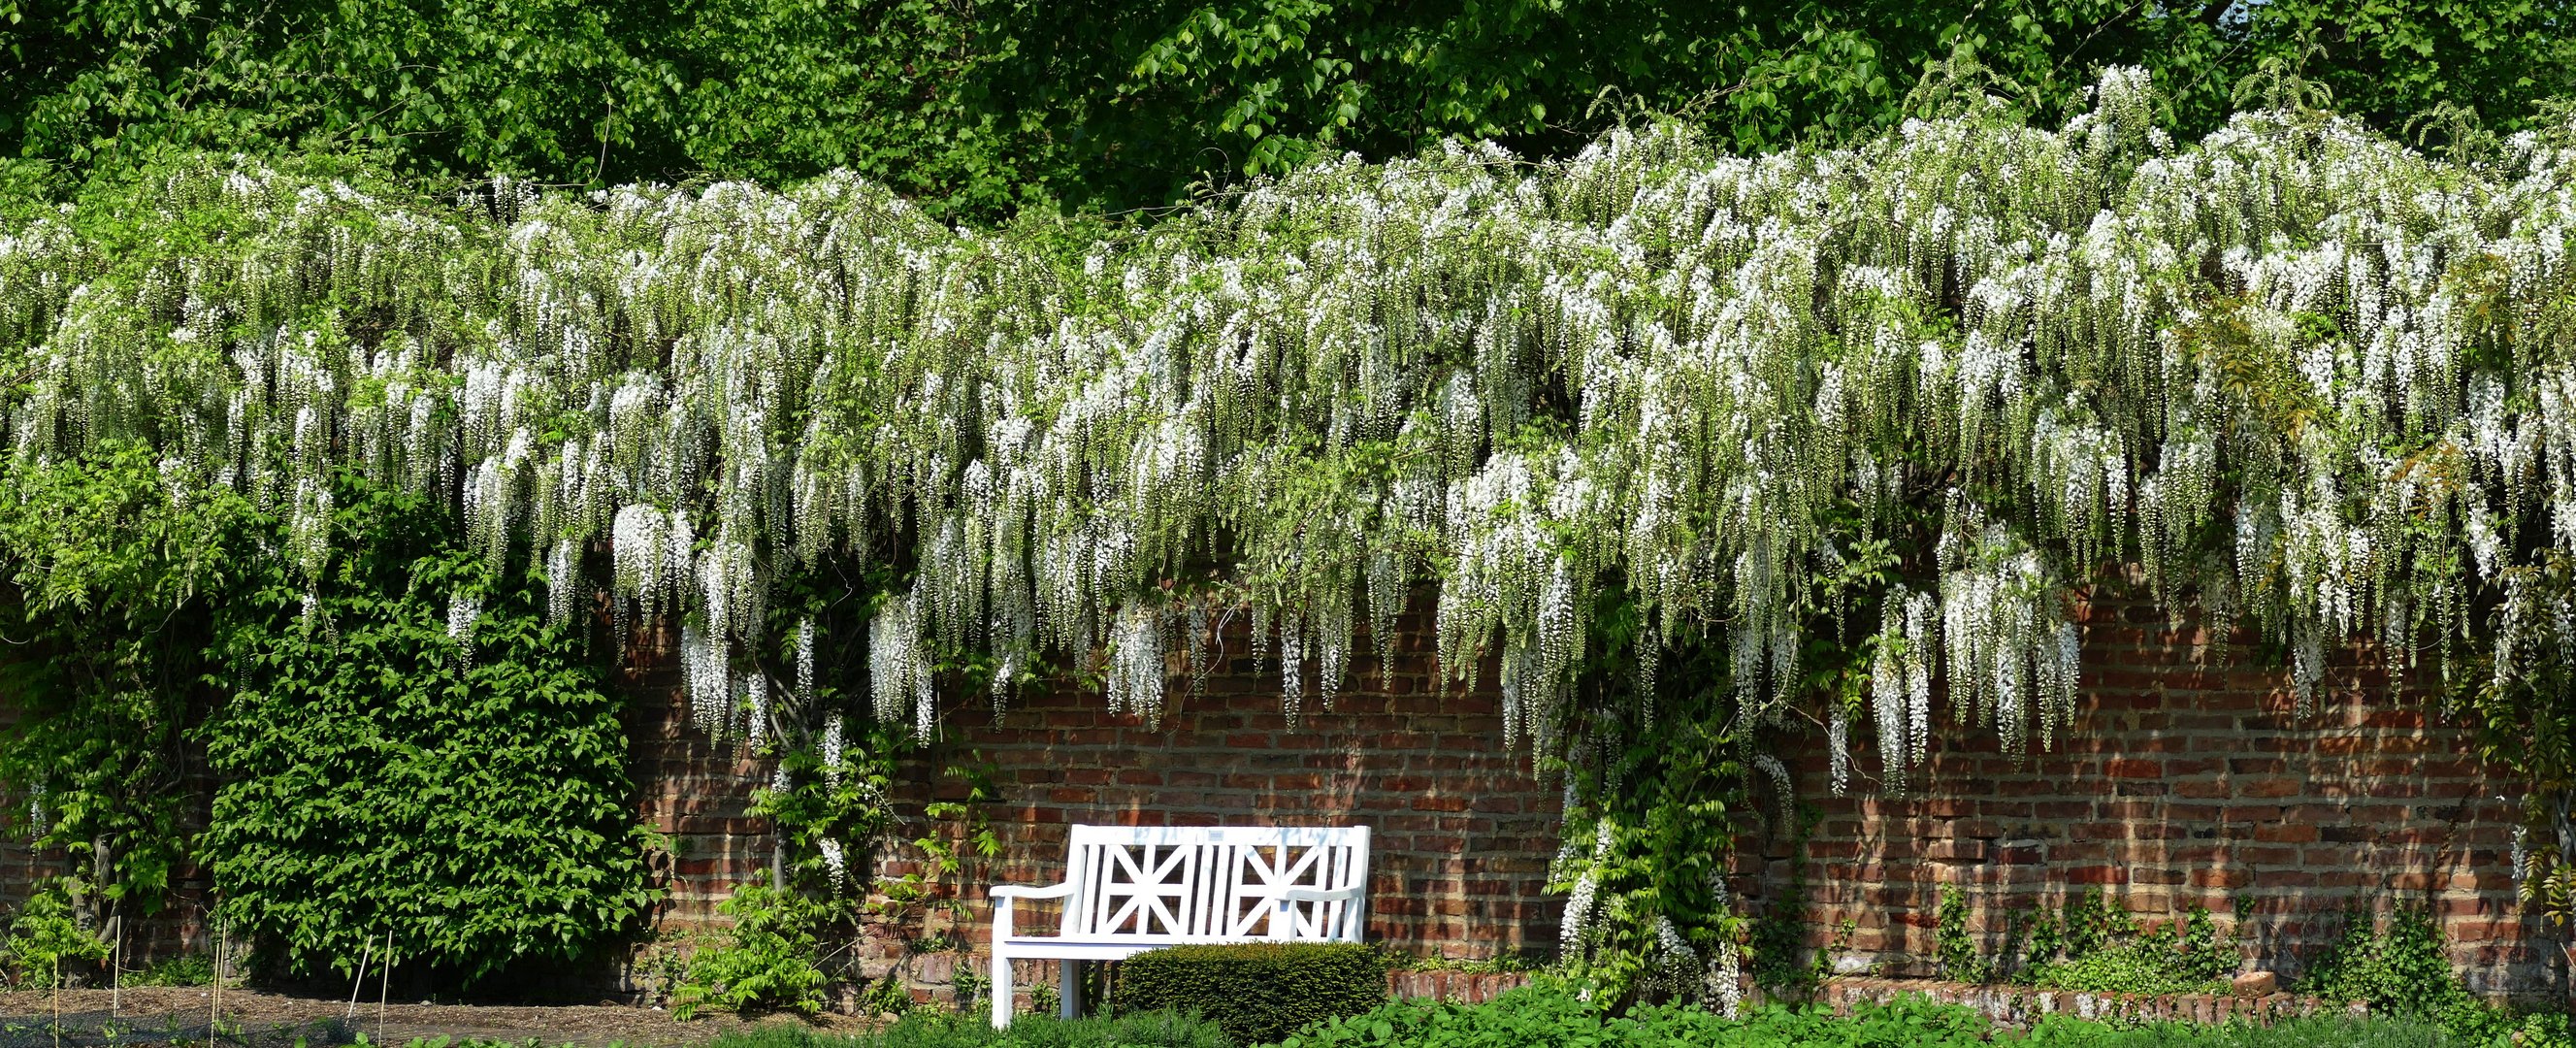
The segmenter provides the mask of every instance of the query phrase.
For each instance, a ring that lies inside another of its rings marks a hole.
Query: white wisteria
[[[2069,727],[2081,668],[2073,593],[2122,563],[2225,624],[2243,617],[2287,640],[2303,704],[2336,646],[2360,637],[2448,648],[2483,594],[2508,608],[2491,644],[2501,675],[2562,654],[2576,625],[2515,573],[2576,549],[2576,360],[2564,350],[2576,188],[2566,134],[2526,134],[2480,165],[2441,160],[2334,117],[2253,111],[2188,147],[2152,127],[2144,75],[2114,70],[2065,127],[2036,129],[1977,105],[1855,147],[1732,157],[1671,126],[1620,131],[1555,164],[1464,145],[1398,163],[1327,162],[1121,236],[1071,248],[1046,234],[946,227],[875,185],[837,174],[782,192],[736,183],[554,195],[509,182],[440,204],[234,160],[169,173],[138,227],[222,231],[142,245],[90,236],[82,213],[60,210],[0,231],[0,346],[17,359],[0,424],[16,462],[66,459],[117,441],[149,443],[174,491],[233,489],[288,521],[289,556],[321,585],[336,471],[448,500],[491,569],[540,573],[558,620],[607,597],[620,624],[677,616],[692,711],[709,731],[733,730],[768,693],[734,669],[775,628],[795,646],[795,693],[813,693],[811,628],[769,623],[780,580],[833,558],[880,564],[904,581],[870,613],[865,672],[876,715],[927,734],[948,655],[988,653],[995,703],[1050,651],[1102,669],[1114,707],[1154,719],[1176,666],[1204,675],[1220,619],[1245,611],[1257,656],[1277,658],[1287,711],[1332,701],[1369,641],[1381,655],[1423,582],[1446,676],[1496,675],[1511,739],[1545,749],[1589,653],[1596,597],[1625,592],[1644,612],[1644,681],[1661,645],[1699,636],[1724,652],[1736,701],[1772,713],[1800,700],[1807,633],[1857,607],[1880,628],[1864,706],[1823,718],[1839,751],[1852,715],[1875,729],[1876,772],[1836,761],[1835,780],[1901,788],[1925,757],[1935,695],[2019,752]],[[1824,586],[1867,542],[1934,540],[1874,591]],[[608,579],[580,580],[585,554],[604,548]]]

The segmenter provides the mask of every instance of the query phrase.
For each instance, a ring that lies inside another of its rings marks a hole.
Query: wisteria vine
[[[2576,157],[2566,134],[2523,134],[2487,157],[2435,157],[2340,118],[2300,111],[2249,111],[2194,146],[2158,130],[2144,73],[2113,69],[2063,128],[2033,128],[1982,102],[1857,147],[1733,157],[1672,126],[1618,131],[1568,161],[1531,165],[1487,145],[1383,164],[1331,161],[1139,230],[1068,248],[1032,223],[991,231],[945,227],[879,187],[838,175],[779,192],[739,183],[554,195],[506,181],[441,204],[226,160],[168,173],[147,223],[202,233],[141,246],[86,237],[78,213],[44,215],[0,234],[0,348],[12,357],[4,436],[16,463],[83,455],[111,441],[149,444],[173,490],[230,487],[290,521],[284,554],[320,578],[333,470],[452,499],[491,568],[542,575],[558,619],[607,599],[619,622],[677,616],[691,708],[709,731],[741,732],[776,684],[744,668],[778,581],[832,557],[888,563],[909,579],[871,612],[864,670],[876,717],[929,733],[943,656],[984,652],[995,704],[1053,655],[1098,665],[1115,708],[1155,720],[1178,663],[1203,673],[1221,621],[1245,613],[1294,713],[1342,686],[1362,635],[1382,645],[1426,581],[1445,675],[1497,674],[1511,743],[1555,754],[1600,593],[1621,590],[1642,608],[1641,673],[1687,637],[1718,647],[1747,724],[1802,702],[1801,646],[1815,622],[1857,610],[1874,624],[1860,699],[1821,710],[1842,790],[1870,756],[1882,789],[1918,781],[1938,698],[2018,754],[2070,727],[2081,665],[2069,594],[2121,564],[2224,625],[2242,619],[2285,641],[2300,702],[2317,691],[2330,646],[2368,637],[2410,657],[2475,651],[2502,681],[2565,660],[2576,626],[2537,566],[2576,552],[2576,355],[2567,348]],[[1873,593],[1820,588],[1868,538],[1909,533],[1933,540]],[[809,626],[792,643],[799,688],[818,671]],[[456,595],[450,628],[471,648],[474,595]],[[604,547],[614,570],[584,579],[583,553]]]

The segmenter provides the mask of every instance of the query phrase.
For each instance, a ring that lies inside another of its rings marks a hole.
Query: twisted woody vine
[[[1366,644],[1387,645],[1409,603],[1426,603],[1449,684],[1500,689],[1505,739],[1566,784],[1564,949],[1599,992],[1733,999],[1739,930],[1721,878],[1739,812],[1793,751],[1828,750],[1835,792],[1920,788],[1934,732],[1991,731],[2017,757],[2073,731],[2083,666],[2074,595],[2118,583],[2267,639],[2304,711],[2336,650],[2360,640],[2447,680],[2453,710],[2542,741],[2497,753],[2526,777],[2528,829],[2514,869],[2533,899],[2563,917],[2572,880],[2565,694],[2576,635],[2576,123],[2502,139],[2460,124],[2402,140],[2336,116],[2284,81],[2196,145],[2167,136],[2145,73],[2111,69],[2064,126],[2042,129],[1966,87],[1931,99],[1933,114],[1864,144],[1734,157],[1677,124],[1621,129],[1554,163],[1463,144],[1397,163],[1323,162],[1150,224],[1092,236],[1033,217],[992,229],[951,227],[861,179],[556,193],[502,180],[436,199],[359,168],[208,157],[164,167],[103,210],[79,204],[18,213],[0,230],[0,329],[9,469],[23,476],[123,463],[136,514],[221,513],[284,587],[276,627],[329,636],[346,613],[337,566],[376,541],[347,499],[400,496],[439,508],[469,558],[413,583],[468,661],[500,601],[527,630],[674,623],[696,724],[777,760],[776,789],[830,788],[797,862],[845,877],[881,778],[850,753],[934,738],[938,694],[971,688],[998,711],[1040,677],[1096,673],[1109,707],[1147,721],[1210,666],[1222,622],[1245,615],[1290,715],[1330,706]],[[33,757],[10,765],[38,832],[62,843],[138,833],[149,805]],[[107,579],[57,610],[119,598],[152,613],[222,584],[174,533],[144,558],[185,583]],[[70,563],[22,519],[9,548],[21,590]],[[12,751],[87,729],[37,716]],[[97,878],[147,889],[138,857]]]

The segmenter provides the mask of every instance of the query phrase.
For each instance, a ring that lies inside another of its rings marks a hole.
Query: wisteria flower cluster
[[[1976,107],[1854,147],[1731,157],[1677,127],[1620,130],[1567,161],[1530,165],[1488,145],[1384,164],[1330,161],[1089,248],[939,224],[878,186],[836,175],[781,192],[738,183],[552,195],[509,181],[438,203],[228,160],[169,173],[141,227],[220,234],[107,239],[69,210],[0,230],[0,350],[12,358],[0,432],[17,463],[83,455],[109,441],[149,443],[174,490],[230,487],[289,521],[287,555],[322,584],[334,470],[449,499],[492,569],[541,574],[559,619],[607,598],[620,621],[677,616],[692,708],[709,731],[740,731],[773,684],[741,669],[780,580],[834,557],[889,564],[906,583],[872,612],[863,667],[814,667],[811,635],[794,638],[799,688],[817,672],[865,673],[877,716],[929,731],[943,652],[988,652],[998,701],[1043,652],[1104,661],[1109,702],[1153,720],[1175,675],[1208,667],[1212,617],[1246,612],[1294,710],[1334,693],[1425,584],[1450,679],[1496,673],[1513,741],[1549,746],[1605,588],[1630,592],[1646,611],[1645,657],[1685,634],[1719,645],[1741,702],[1772,709],[1800,701],[1802,640],[1850,537],[1930,525],[1938,550],[1870,600],[1880,629],[1865,702],[1828,713],[1840,784],[1864,755],[1895,785],[1924,759],[1934,696],[2020,750],[2068,728],[2081,669],[2069,595],[2112,564],[2140,564],[2155,586],[2289,639],[2298,694],[2316,691],[2330,646],[2361,636],[2438,649],[2466,637],[2477,599],[2506,604],[2497,673],[2563,655],[2572,617],[2510,583],[2517,566],[2576,545],[2576,361],[2565,351],[2576,193],[2566,136],[2522,135],[2499,160],[2438,160],[2343,119],[2254,111],[2189,147],[2154,127],[2144,74],[2114,69],[2067,125],[2036,129]],[[1224,609],[1174,583],[1215,565],[1229,581]],[[475,597],[456,595],[450,628],[471,646]],[[1854,754],[1847,716],[1874,718],[1875,752]]]

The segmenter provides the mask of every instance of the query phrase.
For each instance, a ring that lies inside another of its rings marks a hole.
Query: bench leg
[[[1066,959],[1060,961],[1059,1018],[1069,1020],[1079,1018],[1082,1014],[1085,961]]]
[[[1013,1014],[1015,990],[1013,983],[1013,968],[1008,957],[997,952],[991,960],[991,975],[989,991],[991,997],[990,1020],[991,1025],[996,1031],[1007,1029]]]

